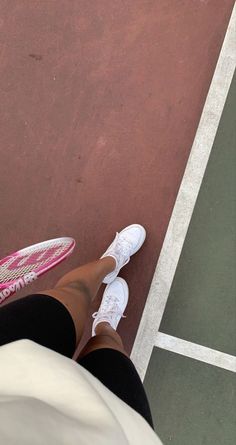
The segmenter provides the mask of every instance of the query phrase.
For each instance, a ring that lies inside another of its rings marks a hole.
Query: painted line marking
[[[182,181],[175,204],[157,265],[155,271],[146,303],[131,354],[131,358],[135,365],[142,380],[144,378],[150,358],[154,344],[155,344],[159,328],[182,249],[203,178],[214,141],[235,68],[236,64],[236,45],[235,41],[236,21],[236,6],[235,4],[230,20],[217,64],[195,137]]]
[[[197,344],[175,337],[166,334],[161,332],[158,332],[155,344],[155,346],[193,359],[215,366],[231,371],[236,373],[236,357],[228,354],[223,353],[219,351]]]

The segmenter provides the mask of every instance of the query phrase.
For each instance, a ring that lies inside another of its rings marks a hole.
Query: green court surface
[[[206,171],[195,207],[171,289],[159,331],[166,334],[219,351],[225,354],[236,355],[236,272],[236,201],[235,197],[236,185],[236,128],[235,115],[236,93],[236,77],[234,77],[228,94]],[[236,377],[235,373],[208,363],[177,354],[154,346],[144,382],[150,402],[156,430],[164,444],[181,445],[236,445]]]
[[[144,383],[146,388],[153,415],[156,430],[164,444],[181,445],[234,445],[236,437],[236,407],[235,388],[236,379],[234,373],[223,369],[163,350],[155,347],[153,351]]]
[[[236,200],[236,124],[235,115],[236,93],[236,77],[234,77],[223,112],[206,171],[185,242],[159,331],[233,355],[236,355],[236,325],[235,321],[236,305]]]

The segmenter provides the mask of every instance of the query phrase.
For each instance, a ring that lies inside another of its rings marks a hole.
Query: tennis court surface
[[[30,244],[56,237],[73,236],[79,249],[63,264],[32,286],[29,291],[38,291],[52,286],[63,273],[78,265],[99,257],[118,231],[127,225],[138,222],[146,227],[148,236],[145,245],[121,273],[130,286],[130,298],[125,319],[120,324],[119,331],[145,383],[150,399],[158,432],[164,443],[187,445],[233,445],[236,439],[235,420],[235,196],[235,82],[233,78],[235,66],[235,9],[232,17],[234,1],[228,0],[93,1],[0,1],[0,130],[1,142],[0,151],[1,173],[0,177],[1,257]],[[91,312],[99,305],[100,292]],[[27,294],[24,289],[16,298]]]

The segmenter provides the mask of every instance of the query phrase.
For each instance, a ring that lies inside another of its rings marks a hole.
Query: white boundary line
[[[158,332],[155,344],[155,346],[193,359],[212,365],[231,371],[236,373],[236,357],[204,346],[189,342],[179,338],[171,336],[161,332]]]
[[[211,151],[221,116],[236,64],[235,32],[236,30],[236,6],[235,4],[231,17],[214,74],[201,117],[186,168],[175,204],[157,265],[154,274],[149,293],[132,350],[131,357],[142,379],[144,378],[153,348],[155,344],[159,328],[183,245],[196,201]]]

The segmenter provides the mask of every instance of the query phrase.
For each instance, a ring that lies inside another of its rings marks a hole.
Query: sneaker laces
[[[125,238],[122,238],[122,240],[118,239],[115,249],[120,256],[121,254],[121,256],[125,263],[129,258],[130,256],[130,252],[132,251],[133,246],[131,242]],[[123,262],[122,260],[121,262]]]
[[[122,318],[126,318],[120,310],[119,303],[118,305],[119,300],[116,296],[112,295],[108,295],[107,294],[106,299],[103,303],[101,310],[92,314],[93,318],[98,320],[101,318],[111,319],[112,320],[114,316],[119,316]]]

